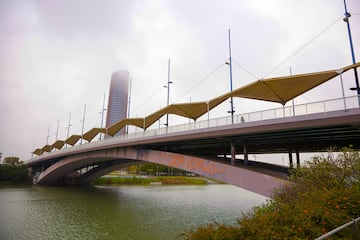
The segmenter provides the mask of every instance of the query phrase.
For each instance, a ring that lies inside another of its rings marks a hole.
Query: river
[[[229,185],[214,184],[212,185],[190,186],[126,186],[106,187],[102,186],[84,187],[44,187],[0,188],[0,239],[4,240],[41,239],[106,239],[130,240],[143,239],[151,240],[172,239],[181,239],[180,234],[185,230],[216,221],[217,223],[235,224],[241,213],[249,210],[254,206],[265,202],[266,198],[246,190]]]

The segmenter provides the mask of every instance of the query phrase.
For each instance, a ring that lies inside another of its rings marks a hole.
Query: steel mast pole
[[[84,106],[84,110],[82,122],[82,130],[81,135],[80,144],[82,144],[83,137],[84,127],[85,120],[86,108],[86,103]]]
[[[232,64],[231,47],[231,42],[230,29],[228,29],[228,35],[229,51],[229,59],[230,75],[230,92],[234,91],[233,90],[232,75]],[[229,112],[231,113],[231,119],[232,125],[234,122],[234,112],[233,101],[233,97],[231,97],[230,100],[231,108]]]
[[[168,61],[168,74],[167,89],[167,106],[169,106],[169,101],[170,87],[170,83],[173,83],[170,80],[170,58]],[[169,116],[167,113],[166,118],[166,127],[168,127],[169,123]]]
[[[101,114],[101,124],[100,128],[104,127],[103,126],[104,111],[106,110],[105,107],[105,99],[106,93],[104,93],[103,102]],[[99,140],[101,140],[102,133],[100,133]]]
[[[56,142],[58,140],[58,136],[59,124],[59,119],[57,123],[56,137]]]
[[[352,57],[352,63],[355,64],[356,62],[352,39],[351,30],[350,26],[349,19],[351,16],[347,9],[346,0],[344,0],[345,15],[346,16],[342,19],[346,22],[347,26],[349,40],[350,44],[350,48]],[[358,96],[359,108],[360,106],[360,88],[358,76],[357,68],[354,68],[354,72],[356,87],[357,94]]]
[[[128,107],[127,118],[130,118],[130,113],[131,99],[132,83],[132,79],[131,77],[129,83],[129,87],[128,91],[129,89],[128,102]],[[129,134],[129,125],[127,125],[126,128],[127,128],[126,133]]]
[[[69,133],[71,125],[72,127],[71,122],[71,111],[69,114],[69,120],[67,128],[67,134],[66,141],[69,137]],[[69,144],[66,144],[66,148],[68,145]]]
[[[46,145],[48,145],[48,141],[50,137],[49,133],[50,135],[50,126],[48,126],[48,131],[46,139]]]

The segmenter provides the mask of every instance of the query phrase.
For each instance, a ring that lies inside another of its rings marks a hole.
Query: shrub
[[[29,181],[28,172],[28,171],[25,165],[13,165],[4,164],[0,165],[0,182],[14,182],[18,183],[21,182],[25,182]]]
[[[239,226],[229,227],[221,225],[211,225],[202,226],[195,230],[192,230],[182,235],[184,239],[192,240],[211,239],[313,239],[351,220],[360,216],[360,157],[359,152],[347,148],[335,153],[333,148],[326,154],[315,157],[305,165],[292,171],[289,184],[275,191],[272,199],[248,213],[243,215],[238,222]],[[337,238],[348,239],[353,239],[354,236],[350,228],[340,232],[333,237]],[[220,234],[225,238],[214,238]]]

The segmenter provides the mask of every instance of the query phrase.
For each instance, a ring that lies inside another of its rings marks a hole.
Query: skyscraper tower
[[[109,93],[107,117],[106,120],[106,127],[109,127],[115,123],[127,117],[128,94],[129,82],[129,71],[117,71],[112,74]],[[125,134],[126,127],[124,127],[115,135],[121,135]]]

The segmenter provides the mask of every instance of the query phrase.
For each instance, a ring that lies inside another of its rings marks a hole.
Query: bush
[[[152,179],[147,178],[143,178],[133,177],[129,178],[117,177],[103,177],[96,179],[93,183],[96,185],[146,185],[150,184],[151,180]]]
[[[284,187],[275,191],[272,199],[261,206],[254,208],[250,213],[244,214],[238,222],[239,226],[229,227],[221,225],[212,225],[202,226],[195,230],[192,230],[182,235],[184,239],[192,240],[211,239],[313,239],[331,230],[360,216],[360,157],[359,152],[346,148],[339,153],[332,150],[326,154],[314,158],[304,166],[296,169],[291,172],[290,183]],[[349,239],[355,239],[350,227],[333,236],[336,238]],[[222,238],[216,237],[220,234]]]
[[[16,183],[25,182],[29,181],[28,172],[28,171],[25,165],[13,165],[3,164],[1,165],[0,166],[0,182],[14,182]]]

